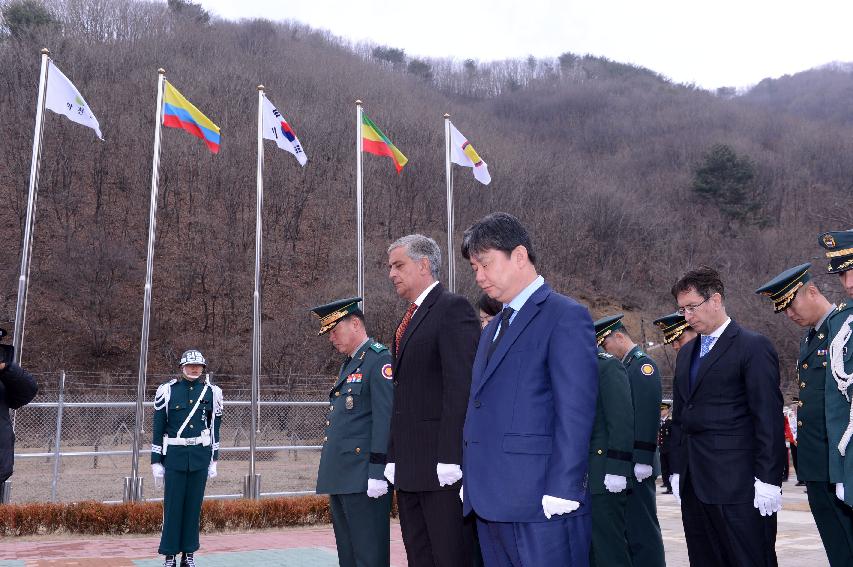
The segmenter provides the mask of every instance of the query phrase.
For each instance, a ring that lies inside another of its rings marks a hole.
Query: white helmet
[[[189,364],[196,364],[201,365],[206,367],[206,361],[204,357],[200,351],[193,349],[184,352],[181,357],[180,364],[181,368]]]

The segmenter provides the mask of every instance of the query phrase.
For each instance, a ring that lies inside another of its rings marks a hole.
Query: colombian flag
[[[218,153],[220,145],[220,128],[202,113],[166,80],[163,101],[163,125],[167,127],[180,128],[199,138],[203,139],[212,153]]]
[[[366,114],[362,112],[362,127],[363,151],[377,155],[390,157],[394,162],[398,175],[408,160],[390,140],[381,131],[368,117]]]

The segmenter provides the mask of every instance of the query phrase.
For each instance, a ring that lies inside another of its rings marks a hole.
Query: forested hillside
[[[183,349],[196,345],[210,357],[213,371],[246,374],[250,371],[254,247],[256,87],[260,82],[296,131],[310,159],[303,170],[291,156],[269,144],[266,151],[263,288],[264,372],[327,372],[339,363],[308,312],[309,306],[355,294],[355,99],[410,160],[399,176],[387,158],[364,156],[367,324],[380,340],[388,341],[404,309],[387,280],[385,249],[390,241],[409,232],[424,232],[445,246],[443,115],[446,111],[489,164],[494,182],[484,188],[463,168],[455,172],[456,240],[475,219],[501,209],[519,216],[532,230],[542,273],[554,287],[587,303],[595,316],[623,309],[636,338],[660,341],[650,321],[675,309],[668,289],[685,269],[705,263],[718,267],[726,278],[730,315],[772,337],[782,356],[785,381],[792,379],[799,331],[752,291],[782,269],[819,256],[818,232],[853,227],[850,204],[853,173],[853,110],[843,88],[834,99],[810,104],[819,94],[799,84],[795,105],[767,99],[764,82],[746,96],[723,96],[671,82],[649,70],[568,52],[558,59],[493,62],[415,60],[393,46],[355,45],[301,25],[263,21],[221,22],[186,1],[153,3],[113,0],[0,1],[5,18],[0,51],[0,196],[5,260],[0,266],[0,320],[14,317],[41,47],[48,47],[58,67],[77,85],[100,121],[105,141],[100,143],[90,130],[47,113],[24,354],[28,368],[135,371],[139,346],[158,67],[166,68],[168,80],[222,128],[221,152],[213,156],[198,139],[164,128],[154,275],[150,370],[169,371]],[[457,276],[463,294],[478,296],[467,266],[458,257]],[[818,276],[818,282],[835,298],[840,287],[834,277]],[[836,69],[840,82],[851,81],[848,71]]]

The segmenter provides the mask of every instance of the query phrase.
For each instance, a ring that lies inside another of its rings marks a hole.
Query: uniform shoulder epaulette
[[[388,350],[388,347],[379,342],[375,342],[369,347],[377,353],[381,353],[384,351]]]
[[[156,411],[163,408],[167,406],[171,395],[171,386],[177,382],[177,379],[173,379],[168,382],[161,384],[158,388],[155,394],[154,406]]]
[[[604,359],[608,359],[613,358],[613,355],[610,354],[606,352],[598,352],[598,357]]]
[[[838,312],[842,311],[847,307],[847,303],[846,302],[842,302],[837,306],[836,311]]]
[[[642,350],[638,350],[635,354],[635,358],[640,358],[649,356]]]

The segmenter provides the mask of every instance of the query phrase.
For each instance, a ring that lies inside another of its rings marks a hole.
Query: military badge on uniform
[[[348,376],[346,380],[347,383],[361,383],[363,380],[363,374],[361,373],[353,373]]]
[[[352,410],[354,406],[354,400],[353,396],[350,395],[345,398],[345,406],[347,410]]]
[[[390,364],[386,364],[382,367],[381,372],[383,377],[390,380],[394,377],[393,376],[392,365]]]
[[[835,247],[836,246],[836,242],[832,234],[826,233],[828,234],[823,235],[823,243],[826,248],[830,249]]]
[[[654,371],[654,367],[650,364],[646,363],[648,364],[643,364],[640,369],[643,374],[647,376],[653,375]]]

